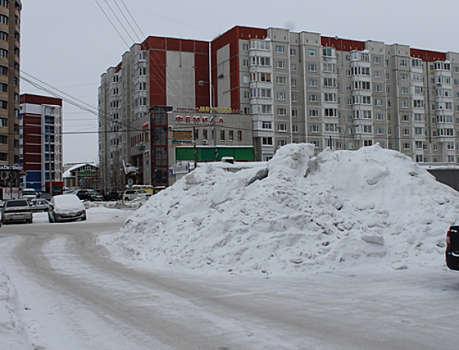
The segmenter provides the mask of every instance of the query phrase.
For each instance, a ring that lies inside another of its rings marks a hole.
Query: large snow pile
[[[427,171],[399,152],[383,149],[378,145],[354,151],[325,151],[314,157],[313,146],[308,144],[291,144],[280,149],[266,167],[248,169],[233,173],[217,168],[211,164],[200,167],[164,191],[152,197],[147,203],[128,218],[121,230],[106,243],[110,248],[156,266],[171,266],[236,272],[259,271],[270,273],[357,267],[406,269],[410,266],[443,266],[444,262],[445,233],[450,224],[458,223],[459,197],[454,190],[438,182]]]
[[[21,314],[22,309],[19,305],[17,292],[8,275],[4,272],[0,272],[0,349],[22,350],[33,349],[32,343],[29,338],[26,324],[22,321]]]

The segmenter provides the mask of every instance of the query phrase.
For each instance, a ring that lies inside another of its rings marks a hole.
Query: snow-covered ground
[[[399,152],[383,149],[378,145],[363,148],[357,151],[325,151],[313,158],[313,145],[304,144],[298,145],[293,144],[281,148],[267,165],[234,173],[229,173],[210,164],[196,170],[166,190],[156,195],[128,219],[120,232],[109,238],[106,244],[115,254],[141,261],[150,266],[170,266],[187,270],[192,269],[208,272],[286,274],[325,270],[357,268],[406,269],[414,266],[443,267],[444,263],[445,233],[450,224],[459,222],[459,197],[457,192],[438,182],[425,170]]]
[[[130,215],[120,231],[99,239],[112,253],[114,259],[152,269],[170,269],[190,274],[248,275],[283,278],[294,275],[349,271],[356,276],[360,274],[383,273],[390,286],[390,279],[399,281],[411,271],[428,270],[445,272],[444,253],[446,231],[451,224],[459,222],[459,197],[457,192],[438,182],[425,170],[398,152],[382,149],[378,145],[354,151],[325,151],[314,158],[312,145],[292,144],[281,148],[270,162],[232,173],[210,164],[200,167],[169,188],[157,194]],[[24,305],[20,303],[21,291],[17,292],[7,272],[0,269],[0,349],[21,349],[44,348],[31,332]],[[126,211],[101,206],[88,208],[88,221],[105,222],[119,215],[129,215]],[[34,225],[48,222],[45,214],[35,214]],[[416,279],[416,272],[409,274],[410,281]]]
[[[35,320],[29,318],[28,311],[29,307],[20,301],[21,291],[17,291],[15,286],[4,266],[0,268],[0,349],[22,350],[25,349],[38,350],[45,349],[40,338],[40,335],[36,333],[34,326]],[[101,223],[110,221],[120,216],[124,217],[128,215],[129,211],[105,207],[103,203],[87,203],[88,211],[87,222]],[[33,213],[34,224],[22,224],[25,230],[33,229],[34,225],[39,225],[44,223],[48,223],[48,218],[47,213]],[[8,226],[4,226],[0,231],[0,233],[7,231]],[[114,204],[108,204],[108,206],[114,206]]]

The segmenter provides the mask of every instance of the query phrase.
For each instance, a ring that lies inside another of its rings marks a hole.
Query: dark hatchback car
[[[81,189],[83,190],[78,190],[75,194],[77,195],[80,200],[99,201],[103,201],[104,199],[102,195],[98,192],[94,190],[90,189]]]
[[[4,224],[14,222],[24,222],[32,223],[33,219],[32,209],[26,199],[12,199],[6,201],[1,211],[2,215],[1,221],[3,225]]]
[[[111,191],[111,192],[106,193],[104,197],[105,201],[117,201],[122,199],[122,191],[121,193],[116,191]]]
[[[446,263],[449,268],[453,270],[459,270],[459,226],[451,226],[447,233],[446,244],[446,250],[445,255],[446,259]]]

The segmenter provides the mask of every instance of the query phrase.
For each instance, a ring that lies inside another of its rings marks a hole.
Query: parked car
[[[50,202],[45,199],[41,198],[35,198],[37,199],[32,199],[30,202],[30,207],[31,205],[32,212],[41,212],[48,211],[50,208]]]
[[[23,188],[21,192],[21,197],[24,199],[28,200],[29,202],[33,199],[34,199],[38,197],[37,193],[34,189],[28,188]]]
[[[104,197],[105,201],[114,201],[121,200],[122,198],[122,191],[121,193],[117,191],[109,191]]]
[[[50,208],[48,211],[48,218],[50,223],[62,221],[68,221],[81,219],[82,220],[86,220],[87,216],[85,207],[77,195],[71,194],[61,194],[63,195],[53,196],[50,202]]]
[[[103,201],[104,199],[104,197],[98,192],[92,189],[80,189],[82,190],[77,190],[75,193],[78,197],[80,200],[99,201]]]
[[[2,216],[1,220],[2,224],[13,222],[19,222],[24,221],[30,223],[33,221],[33,216],[31,207],[26,199],[11,199],[6,201],[2,209]]]
[[[124,195],[122,197],[124,201],[128,201],[133,200],[138,198],[141,199],[148,199],[151,195],[151,194],[143,190],[127,190],[122,194]]]
[[[445,253],[446,263],[449,268],[453,270],[459,270],[459,226],[451,226],[447,232],[446,243],[446,249]]]

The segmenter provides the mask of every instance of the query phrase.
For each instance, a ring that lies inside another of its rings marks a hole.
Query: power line
[[[101,6],[97,0],[95,0],[95,1],[100,8],[104,14],[116,31],[120,37],[126,45],[127,46],[129,47],[128,43],[125,40],[122,36],[121,34],[114,25],[110,19]]]

